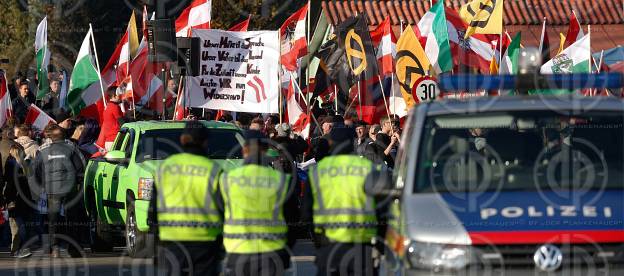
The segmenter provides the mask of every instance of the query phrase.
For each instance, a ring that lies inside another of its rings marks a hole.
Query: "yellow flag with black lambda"
[[[408,25],[401,35],[396,46],[396,74],[402,95],[405,100],[408,109],[416,103],[411,93],[413,85],[421,77],[429,73],[433,73],[433,70],[425,52],[410,25]]]
[[[503,0],[474,0],[465,4],[460,11],[460,17],[469,25],[465,34],[465,39],[475,33],[482,34],[501,34],[503,30]]]

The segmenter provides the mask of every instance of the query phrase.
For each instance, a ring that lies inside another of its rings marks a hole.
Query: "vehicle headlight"
[[[439,244],[433,243],[411,242],[406,251],[406,258],[412,268],[423,269],[443,270],[447,269],[452,270],[456,270],[464,268],[470,263],[471,259],[470,247],[463,245]]]
[[[138,192],[137,199],[146,200],[150,200],[152,196],[153,187],[154,181],[152,178],[146,178],[140,177],[138,183]]]

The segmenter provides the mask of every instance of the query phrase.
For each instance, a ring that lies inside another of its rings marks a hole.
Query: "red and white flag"
[[[180,15],[175,22],[176,33],[176,37],[190,37],[190,29],[210,29],[211,13],[211,0],[194,0]]]
[[[7,121],[12,115],[12,105],[9,91],[8,86],[8,82],[6,78],[5,73],[0,71],[0,127],[4,126]]]
[[[291,78],[289,87],[287,93],[286,97],[287,109],[287,113],[288,121],[292,128],[293,132],[299,134],[302,138],[306,140],[309,136],[310,125],[310,121],[309,117],[303,110],[296,99],[295,94],[301,91],[296,92],[295,89],[298,89]]]
[[[140,104],[148,107],[153,110],[162,111],[163,107],[163,94],[166,90],[161,79],[153,74],[151,80],[146,92],[139,101]],[[168,90],[165,98],[165,101],[166,106],[171,106],[175,95]]]
[[[401,93],[397,78],[394,78],[392,74],[395,72],[395,68],[394,61],[396,57],[396,47],[397,39],[393,31],[389,17],[387,17],[377,28],[371,32],[371,37],[375,46],[377,44],[377,57],[380,73],[380,81],[383,86],[384,93],[387,99],[384,103],[388,108],[387,110],[392,114],[402,117],[407,115],[406,103]]]
[[[464,38],[467,27],[467,23],[465,23],[457,12],[451,8],[447,7],[445,12],[447,23],[449,41],[454,62],[454,65],[463,64],[471,67],[478,68],[485,72],[489,72],[490,64],[492,58],[496,52],[493,48],[491,41],[495,40],[486,35],[480,34],[474,34],[467,38]],[[429,11],[423,16],[414,30],[422,45],[426,47],[427,38],[433,31],[430,26],[432,26],[434,17]]]
[[[159,111],[162,110],[162,92],[157,92],[163,90],[163,83],[157,75],[165,64],[149,62],[148,57],[147,36],[145,27],[143,33],[143,38],[138,48],[138,53],[131,62],[129,75],[131,76],[133,93],[136,101],[135,105],[141,105],[150,109]],[[147,19],[144,11],[144,26]],[[155,17],[152,14],[152,19]]]
[[[296,71],[298,67],[298,59],[306,55],[307,53],[306,24],[306,18],[308,10],[308,6],[307,4],[290,16],[283,24],[280,28],[281,48],[281,52],[282,54],[280,60],[283,67],[290,71]]]
[[[370,33],[372,38],[374,34],[377,37],[381,34],[378,42],[376,59],[377,58],[379,66],[379,70],[382,76],[388,74],[392,74],[394,71],[394,59],[396,56],[396,45],[397,39],[393,31],[391,26],[389,17],[385,17],[387,18],[377,27],[378,28]]]
[[[563,49],[567,48],[578,40],[581,39],[584,35],[583,31],[577,17],[573,9],[570,19],[569,26],[567,31]]]
[[[250,21],[250,17],[249,17],[243,21],[238,23],[230,28],[228,31],[240,31],[244,32],[248,31],[248,29]]]
[[[123,93],[121,97],[122,99],[130,101],[133,101],[132,97],[134,96],[133,84],[132,80],[132,76],[128,76],[120,85],[119,88],[122,89]]]
[[[126,32],[119,43],[123,45],[122,46],[117,65],[117,69],[116,71],[118,80],[123,80],[128,76],[129,68],[130,63],[132,58],[130,55],[130,48],[128,38],[128,32]]]
[[[24,122],[25,124],[29,124],[40,131],[43,131],[46,126],[51,123],[56,123],[56,121],[54,120],[47,114],[35,105],[31,104],[28,109],[28,112]]]
[[[109,86],[117,83],[117,74],[116,67],[118,64],[119,59],[120,61],[120,56],[126,40],[127,40],[127,32],[122,39],[118,43],[108,62],[104,68],[101,72],[101,75],[105,90]],[[123,78],[118,81],[123,81]]]

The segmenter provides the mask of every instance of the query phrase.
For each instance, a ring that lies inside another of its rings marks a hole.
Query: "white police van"
[[[510,96],[477,98],[462,101],[446,100],[422,104],[411,111],[403,134],[394,175],[394,191],[383,192],[396,195],[389,199],[391,218],[386,236],[385,273],[399,275],[463,274],[476,275],[531,275],[550,272],[567,275],[624,275],[624,271],[617,266],[624,261],[624,101],[614,97],[584,97]]]

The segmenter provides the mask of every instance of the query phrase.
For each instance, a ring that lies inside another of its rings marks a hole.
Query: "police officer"
[[[223,241],[226,252],[225,275],[283,275],[285,271],[290,265],[290,255],[287,247],[293,245],[295,240],[292,230],[289,225],[297,220],[297,202],[293,190],[296,185],[292,184],[290,176],[272,168],[269,160],[265,154],[267,150],[269,140],[260,131],[250,130],[245,134],[245,141],[242,151],[244,158],[244,165],[223,173],[220,178],[219,183],[224,206],[224,218]]]
[[[326,157],[310,169],[307,187],[302,212],[302,220],[309,221],[312,214],[313,232],[317,249],[315,262],[317,267],[317,275],[370,275],[375,274],[372,256],[373,249],[372,242],[375,237],[382,234],[378,232],[378,215],[376,211],[376,200],[365,193],[365,186],[372,172],[379,171],[370,160],[354,155],[354,147],[352,142],[355,135],[353,128],[333,128],[329,134],[329,142],[331,149],[331,155]]]
[[[188,121],[186,125],[180,140],[183,149],[182,153],[171,155],[160,165],[155,184],[156,195],[152,199],[152,206],[156,204],[156,223],[159,240],[158,255],[157,261],[160,275],[217,275],[219,263],[223,256],[222,245],[222,227],[223,215],[218,206],[220,201],[217,182],[221,170],[216,163],[205,157],[207,141],[207,130],[203,124],[197,121]]]

